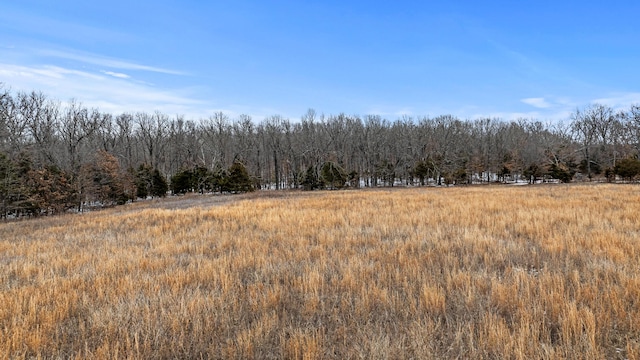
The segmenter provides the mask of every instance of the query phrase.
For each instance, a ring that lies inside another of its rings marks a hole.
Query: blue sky
[[[85,105],[110,112],[157,111],[200,119],[222,110],[232,118],[244,113],[258,120],[277,114],[297,121],[310,107],[323,114],[379,114],[391,120],[407,115],[415,117],[451,114],[464,119],[495,117],[510,120],[523,117],[543,121],[567,120],[573,110],[596,101],[619,109],[640,102],[640,21],[640,1],[394,1],[189,1],[18,1],[0,2],[0,81],[13,90],[39,91],[64,102],[73,98]]]

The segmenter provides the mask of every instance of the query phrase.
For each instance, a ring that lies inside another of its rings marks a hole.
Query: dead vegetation
[[[640,190],[634,185],[562,185],[535,187],[485,187],[293,193],[275,197],[251,195],[214,206],[202,203],[200,207],[134,205],[97,212],[0,224],[0,358],[290,358],[294,359],[349,358],[385,358],[640,359]]]

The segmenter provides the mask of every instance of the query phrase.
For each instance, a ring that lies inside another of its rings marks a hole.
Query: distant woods
[[[0,86],[0,217],[51,214],[73,209],[80,211],[89,206],[109,206],[140,198],[192,192],[243,192],[258,189],[338,189],[347,187],[414,186],[524,181],[533,182],[549,179],[562,182],[591,180],[634,181],[640,172],[640,106],[633,106],[624,111],[615,111],[606,105],[595,104],[576,110],[566,124],[544,123],[522,119],[511,121],[492,119],[461,120],[451,116],[386,119],[376,115],[354,116],[342,114],[326,116],[310,110],[299,119],[291,120],[275,115],[258,122],[245,114],[232,119],[220,111],[205,119],[196,120],[155,112],[112,114],[86,107],[75,101],[63,105],[41,93],[11,92]]]

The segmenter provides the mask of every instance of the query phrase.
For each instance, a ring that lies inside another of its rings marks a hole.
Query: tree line
[[[275,114],[259,122],[244,114],[233,119],[221,112],[197,120],[155,112],[113,114],[87,107],[76,101],[63,104],[39,92],[12,92],[0,86],[0,216],[40,215],[93,206],[119,204],[142,197],[193,192],[242,192],[257,189],[307,189],[409,185],[415,186],[520,181],[534,182],[549,178],[564,182],[598,179],[613,181],[634,181],[640,172],[640,105],[619,112],[606,105],[594,104],[576,110],[566,123],[547,123],[524,119],[508,121],[488,118],[462,120],[450,115],[431,117],[402,117],[391,121],[377,115],[326,115],[310,110],[299,119],[291,120]]]

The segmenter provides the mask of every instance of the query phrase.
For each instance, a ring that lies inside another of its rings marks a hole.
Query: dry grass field
[[[260,193],[207,204],[198,200],[195,207],[177,206],[190,198],[172,199],[166,209],[157,202],[135,204],[103,211],[0,224],[0,358],[85,358],[370,359],[491,358],[520,359],[640,359],[640,187],[628,185],[551,185],[528,187],[499,186],[320,192]]]

